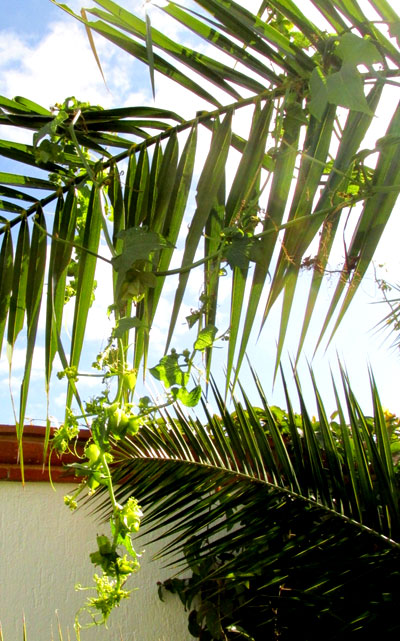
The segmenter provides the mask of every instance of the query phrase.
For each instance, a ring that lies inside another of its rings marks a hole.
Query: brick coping
[[[49,452],[44,461],[43,450],[46,431],[45,426],[26,425],[24,429],[22,446],[24,459],[24,478],[26,482],[49,482]],[[22,481],[18,450],[18,444],[15,425],[0,425],[0,481]],[[53,451],[50,461],[51,480],[56,483],[77,483],[77,477],[64,466],[80,459],[70,453],[59,456]],[[76,450],[78,454],[82,454],[85,445],[90,435],[90,430],[80,429]],[[56,428],[51,428],[50,433],[54,433]]]

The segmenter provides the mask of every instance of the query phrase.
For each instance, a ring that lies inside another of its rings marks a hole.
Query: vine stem
[[[97,184],[96,177],[92,169],[88,163],[82,151],[76,136],[74,128],[75,125],[81,115],[81,109],[78,109],[69,127],[68,128],[71,138],[74,143],[80,159],[84,166],[89,177],[93,182],[93,183]]]
[[[314,220],[319,217],[323,217],[329,214],[336,214],[342,209],[349,207],[365,199],[365,195],[360,196],[355,196],[333,207],[328,207],[307,215],[296,218],[271,229],[265,230],[251,237],[250,240],[257,240],[269,235],[305,222],[311,218]],[[226,243],[223,243],[219,250],[189,265],[179,268],[163,271],[157,271],[151,272],[157,277],[162,277],[186,273],[191,270],[221,256]],[[113,261],[90,250],[72,241],[68,241],[48,232],[34,219],[34,224],[47,236],[57,242],[64,243],[89,254],[113,266]],[[398,190],[400,186],[394,186],[386,191]],[[373,189],[372,194],[380,190]],[[116,254],[114,248],[112,253]]]
[[[121,399],[122,394],[123,390],[123,375],[125,371],[126,363],[124,347],[123,342],[120,337],[118,340],[118,350],[122,366],[118,374],[118,386],[117,390],[116,395],[112,403],[118,403]]]
[[[77,243],[61,238],[56,234],[52,234],[49,232],[34,219],[33,220],[33,224],[39,228],[41,232],[53,240],[73,247],[104,261],[111,265],[113,264],[111,260],[90,250],[87,248],[82,246]]]
[[[106,457],[106,453],[102,452],[100,455],[100,459],[102,466],[105,471],[105,475],[107,487],[109,493],[114,515],[118,514],[120,510],[120,506],[117,501],[115,495],[112,483],[110,469]]]
[[[107,225],[107,221],[104,209],[104,200],[105,196],[103,191],[99,185],[100,193],[100,199],[101,219],[101,223],[104,236],[107,245],[111,255],[114,259],[117,255],[117,253],[112,242],[108,229]],[[110,262],[112,261],[107,261]]]

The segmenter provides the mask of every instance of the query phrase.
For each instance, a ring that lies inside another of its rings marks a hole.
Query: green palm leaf
[[[288,79],[296,77],[297,87],[303,82],[303,91],[285,89],[286,100],[280,104],[282,94],[278,92],[273,100],[277,111],[275,128],[284,127],[280,144],[292,149],[291,158],[285,161],[292,163],[300,156],[301,164],[296,180],[295,196],[291,198],[289,190],[293,173],[283,166],[279,155],[275,154],[274,167],[267,163],[273,177],[273,184],[280,185],[282,199],[277,203],[273,187],[263,223],[265,232],[270,226],[272,217],[277,233],[285,213],[289,208],[289,220],[327,210],[323,246],[313,262],[314,275],[300,341],[299,352],[304,342],[321,283],[321,273],[325,268],[338,227],[338,222],[347,205],[342,186],[350,179],[349,170],[362,139],[350,149],[351,132],[356,119],[364,118],[363,123],[367,130],[377,106],[376,98],[382,89],[380,81],[376,82],[368,98],[368,115],[361,98],[358,103],[350,98],[355,111],[351,112],[341,135],[341,149],[348,147],[346,155],[338,156],[347,160],[343,169],[335,162],[330,175],[331,179],[316,207],[314,203],[320,186],[322,173],[326,170],[335,114],[335,106],[343,104],[339,95],[333,93],[333,86],[325,105],[332,102],[327,112],[322,102],[319,118],[307,118],[304,108],[304,99],[310,87],[313,92],[312,78],[326,66],[324,56],[332,41],[292,2],[271,2],[268,8],[270,15],[268,20],[253,15],[239,4],[217,0],[198,0],[203,10],[201,14],[169,2],[164,11],[210,45],[220,48],[235,61],[239,59],[243,68],[247,69],[249,79],[256,73],[269,79],[270,87],[282,88],[281,80],[278,75],[271,76],[270,66],[264,62],[264,58],[279,66]],[[307,248],[322,228],[319,214],[307,224],[287,230],[277,268],[273,276],[268,300],[263,319],[263,325],[280,293],[284,290],[284,298],[276,370],[280,359],[291,314],[297,282]],[[391,42],[380,33],[372,23],[368,23],[357,2],[346,3],[325,1],[317,7],[338,33],[338,39],[346,27],[340,12],[358,28],[361,57],[367,46],[362,38],[369,37],[379,48],[368,51],[369,60],[376,61],[383,55],[397,65],[398,57]],[[262,237],[259,254],[264,253],[265,259],[256,265],[236,369],[240,369],[270,266],[270,261],[276,241],[276,234]],[[97,1],[105,11],[95,9],[88,11],[102,20],[94,24],[100,30],[111,24],[125,40],[129,33],[145,41],[148,30],[146,23],[109,0]],[[173,55],[192,71],[202,73],[203,54],[185,50],[152,29],[152,43],[162,55]],[[286,31],[270,18],[274,16],[291,21],[312,43],[322,60],[312,60],[297,43],[294,32]],[[241,315],[236,308],[231,320],[228,371],[232,368]],[[232,82],[238,87],[243,84],[239,74],[235,77],[221,65],[218,69],[220,80],[215,76],[209,79],[232,96],[225,83]],[[338,284],[338,291],[327,314],[321,337],[331,319],[346,281],[343,277]],[[339,316],[338,325],[358,286],[358,281],[353,278]],[[241,177],[237,176],[226,204],[228,211],[234,195],[240,192]],[[237,290],[238,277],[233,279],[237,297],[243,293],[245,285],[252,272],[242,273],[243,282]],[[303,154],[296,149],[297,134],[302,130],[306,133]],[[340,72],[341,61],[339,56],[332,65],[332,77]],[[192,86],[187,81],[178,80],[200,97],[204,91]],[[375,213],[377,208],[370,193],[363,196]],[[391,198],[398,194],[397,179],[393,177]],[[393,14],[379,5],[382,15],[393,21]],[[261,136],[257,152],[265,153],[265,142]],[[375,248],[378,236],[370,231],[371,247]],[[247,89],[261,97],[260,89],[247,85]],[[372,249],[363,262],[366,268],[371,259]],[[208,68],[216,72],[216,66],[207,61]],[[177,300],[174,311],[175,318],[180,304]],[[393,207],[389,197],[386,212]],[[366,212],[360,220],[368,224]],[[169,343],[173,327],[172,322],[169,332]],[[242,145],[243,161],[246,152]],[[293,131],[289,137],[289,124]],[[153,69],[153,59],[148,64]],[[329,239],[326,230],[329,226]]]
[[[179,561],[183,570],[191,558],[209,570],[198,578],[198,582],[213,581],[217,584],[239,576],[253,582],[257,576],[259,590],[264,590],[265,616],[275,618],[276,625],[293,617],[293,631],[300,607],[310,607],[308,633],[300,627],[299,638],[307,638],[310,629],[320,629],[320,620],[329,621],[329,639],[340,632],[355,632],[361,619],[366,629],[372,629],[377,616],[381,625],[393,624],[391,611],[385,609],[385,590],[393,589],[400,550],[399,488],[394,471],[387,429],[375,384],[371,377],[374,412],[373,422],[363,414],[343,372],[343,390],[350,419],[348,426],[339,405],[340,425],[328,421],[322,400],[314,383],[320,421],[309,419],[299,383],[298,392],[302,410],[302,417],[269,406],[259,381],[255,378],[263,408],[256,408],[244,394],[244,403],[234,400],[234,412],[229,412],[217,387],[212,383],[218,414],[213,414],[204,406],[205,420],[189,418],[177,407],[174,417],[167,413],[143,426],[136,438],[117,443],[114,450],[116,464],[113,469],[117,500],[122,501],[133,494],[139,500],[145,513],[145,530],[148,541],[165,540],[160,556]],[[351,600],[353,608],[343,606],[353,589],[359,595]],[[101,500],[96,508],[104,513],[108,508]],[[373,606],[367,601],[373,591],[377,600]],[[280,600],[283,585],[286,599]]]
[[[182,260],[181,268],[185,268],[192,264],[204,228],[208,219],[221,184],[224,178],[225,166],[230,144],[231,132],[231,114],[228,113],[221,124],[217,123],[215,129],[208,156],[206,160],[198,183],[196,197],[197,207],[192,219],[186,240],[184,254]],[[167,349],[170,343],[188,280],[189,272],[185,271],[180,273],[179,282],[175,297],[167,340]]]
[[[27,220],[23,220],[20,226],[14,262],[12,292],[8,317],[8,330],[7,334],[8,356],[11,370],[13,350],[18,335],[23,328],[26,309],[26,290],[27,286],[30,246],[29,233]]]
[[[64,111],[55,114],[25,98],[0,98],[0,125],[32,130],[35,144],[28,145],[6,140],[0,141],[0,154],[14,163],[23,163],[26,171],[0,173],[0,207],[3,211],[1,235],[37,211],[38,189],[49,190],[49,195],[38,199],[43,210],[72,187],[95,194],[101,191],[114,210],[112,254],[125,252],[120,233],[132,227],[161,235],[167,242],[151,253],[141,276],[144,299],[137,304],[134,366],[138,367],[148,353],[149,336],[168,274],[179,272],[179,282],[167,335],[166,350],[171,342],[191,270],[203,264],[205,283],[201,304],[196,317],[200,328],[214,323],[221,289],[218,285],[221,269],[233,269],[227,369],[229,380],[234,364],[238,376],[264,294],[268,294],[260,328],[281,296],[283,300],[275,375],[293,316],[293,304],[302,269],[313,269],[298,350],[298,356],[305,342],[335,241],[342,242],[341,223],[360,202],[358,221],[351,243],[344,244],[347,256],[336,287],[323,320],[318,346],[332,321],[334,335],[364,276],[400,190],[398,163],[398,109],[374,152],[380,154],[376,168],[366,165],[370,152],[360,148],[374,121],[383,87],[399,73],[399,55],[393,44],[364,14],[358,2],[327,0],[314,4],[331,26],[334,33],[328,35],[316,26],[306,10],[287,0],[272,0],[255,15],[231,0],[198,0],[199,11],[169,2],[164,13],[192,31],[210,51],[223,50],[225,61],[175,42],[111,0],[98,0],[95,7],[78,16],[65,5],[58,5],[89,28],[148,65],[180,83],[191,95],[205,100],[217,109],[195,113],[189,121],[166,109],[137,106],[106,110],[66,103]],[[168,270],[174,248],[184,229],[196,152],[194,139],[203,126],[212,133],[195,187],[197,206],[191,220],[180,270]],[[94,263],[99,231],[107,238],[109,224],[103,219],[92,248],[87,241],[80,260]],[[75,317],[73,363],[77,364],[84,340],[84,329],[77,326],[87,313]],[[396,31],[396,13],[382,1],[375,0],[376,11]],[[238,169],[230,187],[226,171],[233,149],[239,151]],[[237,117],[246,107],[251,125],[247,134],[237,133]],[[320,246],[315,256],[307,256],[308,247],[321,232]],[[120,163],[129,158],[129,167],[124,181],[119,180]],[[273,257],[283,227],[285,231],[277,264]],[[180,151],[180,132],[191,132],[185,147]],[[243,309],[239,303],[250,285],[250,297]],[[336,158],[332,158],[332,140],[338,135]],[[7,300],[7,269],[1,290]],[[338,90],[347,77],[347,93]],[[209,373],[211,348],[207,348],[207,368]],[[341,117],[342,107],[349,111],[346,121]],[[114,274],[115,294],[118,299],[118,281]],[[361,63],[369,70],[359,73]],[[52,281],[52,262],[48,282]]]
[[[19,415],[16,425],[19,447],[22,481],[24,480],[24,471],[22,441],[26,408],[28,396],[32,364],[43,291],[43,283],[46,259],[46,225],[43,211],[40,207],[34,218],[34,220],[26,281],[26,306],[27,328],[27,344],[25,360],[25,365],[20,394]],[[22,270],[21,275],[25,274]]]
[[[9,229],[6,229],[3,238],[0,255],[0,272],[1,276],[0,285],[0,352],[2,345],[9,309],[10,299],[13,281],[13,250],[11,233]]]

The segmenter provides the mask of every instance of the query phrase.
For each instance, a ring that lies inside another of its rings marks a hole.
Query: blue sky
[[[59,16],[59,9],[47,0],[1,0],[0,4],[2,19],[2,30],[12,29],[21,33],[25,33],[37,41],[40,39],[43,26],[43,19],[47,25],[51,20],[58,20]]]
[[[23,95],[48,107],[70,95],[105,107],[147,104],[153,104],[147,72],[144,67],[102,40],[96,41],[109,89],[105,87],[92,56],[83,28],[47,0],[0,0],[2,20],[0,28],[0,93],[8,97]],[[313,367],[324,398],[331,402],[330,380],[330,365],[335,371],[337,354],[341,357],[347,368],[357,394],[368,412],[369,402],[367,365],[371,363],[377,380],[383,402],[390,410],[400,414],[400,397],[398,393],[399,356],[382,345],[383,335],[373,335],[372,328],[386,312],[386,307],[372,304],[379,296],[372,271],[367,277],[354,304],[326,354],[321,350],[313,361]],[[279,309],[275,309],[258,341],[253,340],[249,352],[250,358],[264,384],[272,404],[284,404],[280,383],[272,390],[272,375],[274,364]],[[172,90],[165,78],[157,77],[156,105],[170,108],[189,118],[201,106],[188,99],[183,90],[177,87]],[[387,263],[387,279],[396,282],[399,272],[398,247],[398,224],[394,219],[378,252],[377,263]],[[43,348],[39,348],[32,375],[33,380],[27,416],[41,423],[45,417],[45,398],[42,390]],[[91,339],[86,360],[90,363],[97,350],[105,341],[110,331],[104,312],[103,298],[99,296],[92,311],[90,330]],[[8,368],[4,348],[0,365],[0,402],[3,409],[0,418],[1,423],[13,422],[8,399]],[[17,392],[24,359],[24,342],[23,337],[17,342],[12,383],[13,389]],[[61,420],[64,394],[61,383],[54,386],[51,413]],[[290,356],[295,355],[298,326],[294,321],[286,349]],[[154,330],[155,359],[160,356],[163,328],[161,320]],[[308,389],[306,356],[311,359],[311,341],[308,341],[302,365],[304,388]],[[185,326],[181,323],[178,327],[177,346],[188,347],[180,341],[188,340]],[[387,123],[386,114],[382,113],[376,124],[376,137]],[[85,380],[83,384],[83,396],[93,394],[93,381]],[[133,0],[125,0],[124,7],[141,9],[143,3]],[[200,282],[194,277],[190,290],[194,298],[199,291]],[[188,37],[175,27],[170,27],[169,35],[177,38]],[[326,301],[335,284],[328,281],[322,297]],[[161,318],[169,313],[170,302],[167,297],[163,303]],[[227,320],[227,309],[221,308],[221,324]],[[77,10],[82,5],[78,0],[73,0],[68,4]],[[299,287],[299,302],[304,296],[304,287]],[[160,16],[153,12],[153,19],[157,25]],[[222,370],[221,352],[218,359],[218,368]],[[0,170],[4,170],[5,162],[0,158]],[[338,263],[345,258],[338,252]],[[289,378],[288,359],[284,358]],[[169,291],[173,291],[174,283],[170,282]],[[101,276],[101,283],[109,276]]]

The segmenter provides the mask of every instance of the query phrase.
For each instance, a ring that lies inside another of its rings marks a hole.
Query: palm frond
[[[329,237],[324,239],[317,256],[306,265],[315,268],[299,349],[303,345],[321,281],[345,206],[345,198],[357,153],[377,107],[383,84],[372,81],[373,87],[364,106],[354,106],[340,136],[339,164],[335,162],[319,201],[315,202],[323,174],[326,170],[334,120],[337,116],[337,107],[344,103],[332,95],[325,102],[331,106],[324,116],[324,108],[314,112],[312,84],[322,67],[326,69],[326,60],[323,55],[329,48],[329,38],[291,2],[273,2],[269,4],[267,20],[262,20],[234,2],[224,3],[214,0],[202,0],[197,3],[204,10],[201,14],[169,2],[163,10],[210,45],[221,49],[246,70],[250,82],[255,70],[253,51],[258,54],[257,73],[267,78],[271,63],[278,65],[288,78],[296,77],[297,91],[279,107],[281,116],[286,113],[287,129],[297,128],[305,133],[304,155],[297,148],[298,136],[289,141],[282,139],[283,148],[293,146],[292,171],[284,173],[277,161],[271,172],[280,184],[285,184],[285,178],[292,175],[296,158],[302,159],[292,203],[288,190],[283,194],[278,221],[272,220],[278,230],[285,211],[290,206],[289,221],[305,215],[326,213],[323,229],[329,228]],[[398,178],[392,175],[392,188],[377,189],[382,199],[382,225],[369,226],[369,215],[365,208],[360,215],[356,233],[349,249],[345,247],[346,261],[320,336],[320,341],[333,317],[345,287],[348,293],[342,305],[334,332],[346,310],[370,261],[398,192]],[[283,242],[283,247],[271,285],[268,302],[264,313],[263,324],[276,299],[283,293],[284,297],[277,363],[278,367],[299,274],[307,248],[320,231],[323,221],[317,215],[304,225],[300,237],[297,226],[287,230]],[[392,43],[366,18],[357,2],[344,7],[342,2],[328,2],[315,5],[340,38],[347,29],[340,12],[359,30],[359,54],[352,53],[352,62],[358,64],[363,60],[369,64],[384,61],[385,56],[397,65],[399,56]],[[139,40],[146,40],[146,29],[143,21],[110,0],[98,0],[102,10],[92,9],[87,12],[100,20],[88,24],[103,35],[107,25],[119,26],[120,33],[129,33]],[[256,261],[251,298],[248,306],[236,370],[240,368],[265,282],[276,240],[275,235],[269,235],[262,246],[263,260]],[[154,30],[153,44],[163,54],[173,55],[190,70],[199,73],[198,64],[202,54],[175,45]],[[243,283],[237,292],[233,286],[230,352],[228,358],[228,373],[231,371],[240,319],[235,301],[245,288]],[[309,50],[314,47],[322,59],[312,58],[303,44],[303,50],[296,39],[297,32],[307,35]],[[344,74],[347,61],[342,49],[332,67],[332,74],[339,79],[341,61]],[[378,212],[377,203],[372,200],[373,193],[364,192],[357,200],[365,201],[373,211]],[[275,199],[272,189],[263,223],[268,228]],[[365,255],[357,246],[365,236],[363,227],[368,227],[369,248]],[[221,68],[220,90],[227,89],[222,82],[227,80],[242,85]],[[278,18],[290,21],[299,31],[281,30]],[[379,7],[382,17],[393,22],[395,12]],[[268,80],[270,88],[282,86],[278,75]],[[307,121],[304,109],[304,98],[308,99],[311,116]],[[368,51],[365,38],[370,38],[376,48]],[[393,126],[387,133],[393,141],[397,139]],[[246,88],[258,96],[263,95],[249,84]],[[184,87],[200,96],[200,92],[183,82]],[[244,282],[251,277],[251,272],[243,272]],[[377,171],[378,183],[387,180]],[[390,164],[390,158],[384,153],[385,162]],[[299,83],[305,84],[303,90],[298,91]],[[312,101],[307,93],[307,85],[311,92]]]
[[[367,20],[359,3],[335,0],[313,3],[333,30],[328,35],[291,1],[273,0],[256,16],[234,1],[198,0],[198,11],[169,2],[163,11],[190,30],[213,55],[175,43],[151,25],[110,0],[96,0],[96,6],[78,15],[64,5],[58,5],[93,33],[99,34],[151,67],[182,85],[189,94],[212,106],[187,120],[166,109],[139,107],[104,110],[70,102],[52,112],[25,98],[0,98],[0,125],[30,131],[33,135],[33,145],[0,140],[0,155],[25,168],[0,174],[2,252],[0,337],[4,331],[9,307],[19,297],[21,313],[16,321],[11,314],[9,339],[15,341],[27,304],[23,300],[24,283],[13,277],[20,260],[11,248],[14,227],[21,228],[41,209],[45,217],[51,205],[58,202],[58,222],[65,236],[61,242],[58,230],[49,226],[45,232],[52,243],[75,246],[74,256],[82,264],[69,366],[77,367],[85,335],[88,290],[92,281],[100,239],[107,241],[114,281],[115,306],[117,317],[131,314],[132,304],[125,294],[134,290],[143,298],[133,311],[136,318],[134,367],[147,360],[151,328],[168,275],[179,273],[179,284],[166,337],[167,350],[187,291],[188,275],[196,266],[204,268],[204,289],[196,316],[200,328],[215,321],[222,269],[232,270],[231,303],[229,334],[227,365],[228,377],[239,371],[257,318],[261,315],[261,329],[278,300],[283,299],[275,375],[293,314],[293,302],[303,269],[313,269],[299,342],[299,354],[305,342],[322,283],[334,250],[343,246],[344,266],[332,270],[340,273],[317,340],[318,346],[332,325],[335,333],[365,274],[400,191],[398,156],[400,109],[396,107],[386,133],[371,151],[361,148],[380,106],[384,87],[399,75],[400,56],[395,46],[374,23]],[[50,270],[46,281],[55,285],[47,300],[47,381],[56,349],[60,351],[56,328],[61,326],[64,273],[54,274],[56,250],[50,246]],[[163,244],[142,257],[138,272],[123,233],[136,228],[164,238]],[[85,201],[90,208],[85,223],[93,230],[78,238],[78,216],[75,231],[62,221]],[[174,249],[192,208],[181,267],[170,270]],[[375,8],[395,34],[398,15],[378,1]],[[198,134],[211,136],[203,160],[194,174]],[[251,126],[245,137],[237,128],[237,115],[246,107]],[[232,148],[241,154],[233,182],[227,172]],[[113,215],[112,227],[102,211],[105,198]],[[348,242],[342,229],[349,217],[353,236]],[[130,255],[136,282],[123,284],[124,277],[133,277],[127,264]],[[306,253],[321,233],[315,257]],[[120,164],[128,159],[130,164],[122,181]],[[216,48],[224,53],[224,63],[214,56]],[[190,188],[196,189],[196,205],[192,206]],[[377,157],[376,168],[367,164],[369,156]],[[251,296],[245,305],[241,304],[249,286]],[[189,134],[182,149],[179,133]],[[30,331],[30,341],[34,346],[35,332]],[[120,262],[126,266],[117,273]],[[210,348],[207,368],[210,372]]]
[[[220,581],[235,577],[257,581],[265,599],[265,623],[270,617],[287,622],[293,615],[292,633],[299,620],[299,607],[309,608],[309,628],[299,628],[299,638],[316,638],[324,625],[327,635],[355,632],[361,624],[364,630],[380,624],[398,630],[389,606],[398,590],[395,586],[400,556],[399,486],[392,455],[388,427],[374,380],[370,375],[375,417],[366,417],[359,406],[343,370],[343,393],[349,418],[347,422],[338,397],[338,422],[329,421],[314,379],[313,383],[319,414],[318,420],[309,417],[298,381],[301,415],[294,415],[290,398],[288,412],[269,406],[259,380],[254,376],[261,403],[260,408],[254,406],[243,391],[243,401],[234,400],[234,412],[229,411],[216,385],[212,383],[218,414],[211,414],[207,406],[203,404],[204,420],[187,417],[178,407],[174,416],[167,413],[143,426],[136,437],[118,443],[114,449],[115,463],[113,473],[117,499],[122,502],[132,494],[138,499],[144,511],[145,536],[148,542],[160,539],[167,541],[159,555],[180,563],[183,570],[192,562],[211,568],[200,581]],[[97,509],[104,515],[109,508],[102,503],[100,495]]]

